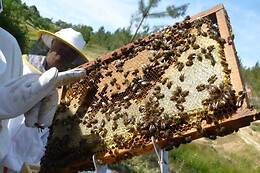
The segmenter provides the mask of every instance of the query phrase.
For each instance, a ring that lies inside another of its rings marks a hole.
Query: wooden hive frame
[[[209,137],[216,137],[216,135],[225,135],[233,132],[237,130],[242,127],[247,126],[253,121],[259,119],[259,113],[256,112],[256,110],[250,108],[250,107],[247,95],[244,93],[246,92],[239,65],[233,40],[233,34],[229,19],[229,18],[223,5],[221,4],[208,10],[191,17],[190,20],[191,22],[199,18],[207,17],[215,24],[217,25],[221,38],[223,38],[226,43],[224,45],[224,52],[228,65],[231,70],[230,79],[233,87],[236,92],[243,91],[244,103],[240,106],[235,113],[228,117],[220,120],[219,124],[208,123],[203,125],[203,134],[196,129],[192,128],[184,132],[181,136],[177,135],[172,137],[171,144],[174,148],[183,143],[186,143],[204,136]],[[96,154],[97,160],[100,164],[105,164],[114,163],[124,159],[130,158],[134,156],[141,155],[154,150],[153,144],[151,142],[143,146],[138,148],[130,149],[122,149],[116,154],[121,157],[116,157],[110,153],[106,153]],[[91,158],[80,161],[81,162],[75,163],[71,165],[67,165],[60,167],[63,169],[59,172],[71,172],[86,168],[85,165],[93,164]],[[119,54],[121,53],[122,49],[118,49],[106,55],[99,60],[99,62],[109,62],[111,56],[116,53]],[[45,167],[50,161],[48,159],[48,155],[43,157],[41,164],[43,168],[40,172],[47,172],[51,170]],[[95,67],[95,63],[98,61],[94,61],[82,65],[83,68],[88,69]],[[156,142],[163,148],[167,145],[168,141],[160,140]],[[90,92],[88,87],[86,90],[87,91],[86,95],[91,95],[91,90]],[[222,127],[219,131],[217,130],[219,125]],[[132,45],[130,44],[125,46],[128,47]],[[80,155],[81,153],[77,153]],[[48,146],[47,149],[48,152]]]

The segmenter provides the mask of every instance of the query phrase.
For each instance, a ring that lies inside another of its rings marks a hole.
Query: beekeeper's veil
[[[78,32],[71,28],[66,28],[54,33],[44,30],[39,30],[38,33],[38,39],[34,44],[30,50],[28,54],[37,55],[41,55],[46,56],[50,49],[53,39],[57,39],[61,41],[71,48],[75,50],[79,55],[77,59],[72,63],[72,66],[75,67],[80,65],[88,61],[87,57],[82,53],[83,47],[84,47],[86,43],[83,38],[82,33]]]

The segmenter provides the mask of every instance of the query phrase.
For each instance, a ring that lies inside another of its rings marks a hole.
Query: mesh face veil
[[[68,29],[63,29],[55,33],[52,33],[48,31],[42,30],[41,29],[38,33],[38,39],[31,48],[28,54],[31,55],[36,55],[40,58],[42,58],[42,56],[47,56],[47,55],[50,50],[52,43],[53,40],[55,39],[59,40],[67,46],[78,53],[78,57],[75,57],[74,61],[68,64],[64,63],[63,66],[64,70],[68,70],[67,69],[76,67],[88,61],[84,54],[81,51],[85,45],[85,42],[82,35],[78,32],[70,28],[66,28]],[[30,61],[28,58],[30,58],[28,55],[27,58]]]

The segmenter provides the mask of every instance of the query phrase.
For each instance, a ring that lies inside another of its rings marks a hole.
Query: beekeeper
[[[7,126],[8,126],[9,119],[20,115],[23,113],[27,112],[31,109],[45,97],[48,96],[49,93],[55,88],[54,85],[57,79],[57,75],[56,71],[51,70],[41,75],[28,75],[22,76],[22,71],[23,69],[21,57],[21,51],[17,42],[15,38],[9,33],[5,29],[0,28],[0,162],[7,152],[10,142],[10,140]],[[0,0],[0,14],[3,10],[2,0]]]
[[[39,39],[34,45],[32,49],[29,54],[23,57],[23,63],[24,67],[23,72],[25,74],[31,73],[38,74],[43,72],[46,73],[45,71],[51,68],[56,68],[60,71],[68,70],[61,73],[65,73],[66,75],[71,72],[74,73],[78,70],[78,73],[81,73],[80,69],[75,68],[69,71],[68,68],[72,68],[79,65],[79,64],[87,61],[87,58],[81,52],[85,44],[82,34],[70,28],[66,28],[59,31],[60,32],[52,33],[47,31],[41,30],[38,33]],[[4,165],[8,171],[6,172],[16,172],[20,170],[24,162],[35,163],[39,163],[41,158],[44,153],[45,146],[47,142],[47,139],[49,132],[48,128],[39,131],[37,128],[28,128],[25,126],[33,126],[37,120],[32,116],[25,114],[11,120],[10,119],[9,128],[11,140],[11,145],[7,154],[3,160],[1,165]],[[40,110],[36,108],[30,111],[32,112],[37,112]],[[30,121],[26,121],[25,116],[30,116]],[[52,122],[47,122],[48,127]],[[47,125],[42,123],[37,126],[42,125],[46,126]],[[46,55],[43,53],[46,52]]]
[[[41,73],[34,71],[33,64],[30,68],[26,62],[21,60],[21,51],[14,37],[6,31],[0,28],[0,109],[0,163],[3,167],[0,166],[0,172],[15,172],[19,171],[24,161],[33,162],[39,161],[40,156],[43,152],[44,147],[43,143],[47,141],[48,132],[47,127],[41,132],[36,128],[27,128],[30,127],[46,127],[50,126],[57,106],[58,96],[56,88],[63,85],[66,83],[75,82],[81,78],[85,77],[86,73],[84,69],[80,69],[78,68],[58,73],[58,69],[54,65],[50,65]],[[2,10],[2,0],[0,0],[0,13]],[[50,55],[54,55],[57,50],[52,52],[50,50]],[[10,117],[15,119],[9,121]],[[42,36],[46,34],[43,32]],[[30,62],[29,58],[27,62]]]

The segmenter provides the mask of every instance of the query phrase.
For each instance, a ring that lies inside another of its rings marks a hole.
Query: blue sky
[[[42,17],[48,17],[54,21],[61,20],[68,23],[88,25],[93,27],[94,31],[96,31],[102,26],[104,26],[105,30],[112,32],[119,28],[123,28],[128,26],[132,15],[137,11],[138,3],[137,5],[138,0],[100,0],[96,1],[92,0],[75,0],[71,1],[63,0],[21,0],[29,6],[34,5],[36,6]],[[156,10],[165,9],[166,6],[173,4],[177,6],[187,3],[189,4],[186,14],[191,16],[222,3],[225,7],[228,13],[235,36],[235,44],[238,56],[240,57],[244,66],[251,67],[255,65],[257,61],[260,62],[260,34],[259,36],[260,28],[260,1],[254,0],[227,0],[223,1],[219,0],[162,0]],[[183,19],[183,17],[176,19],[167,18],[158,20],[148,20],[147,22],[152,26],[160,24],[161,25],[170,25]]]

